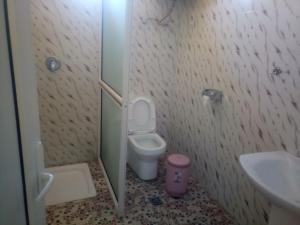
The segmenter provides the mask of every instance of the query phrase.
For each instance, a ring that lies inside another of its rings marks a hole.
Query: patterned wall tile
[[[93,159],[97,150],[98,140],[97,128],[98,122],[98,86],[100,58],[100,1],[56,0],[32,0],[31,4],[32,12],[32,19],[33,41],[35,50],[38,81],[38,86],[41,126],[41,135],[45,150],[45,160],[47,166],[59,165],[79,162]],[[49,72],[45,65],[45,61],[48,56],[53,56],[62,61],[62,68],[55,73]]]
[[[175,92],[175,71],[176,49],[174,29],[174,21],[172,17],[166,21],[167,26],[160,26],[152,18],[157,18],[161,19],[168,11],[172,5],[172,1],[158,0],[138,0],[133,2],[132,29],[131,37],[130,54],[131,61],[129,81],[129,96],[132,99],[138,96],[145,96],[150,98],[155,102],[157,117],[157,127],[158,133],[167,140],[171,140],[172,132],[171,126],[174,120],[174,116],[171,99]]]
[[[268,203],[259,195],[249,183],[242,172],[238,162],[239,155],[245,153],[276,150],[286,150],[293,154],[299,154],[299,143],[300,112],[298,107],[300,103],[300,93],[298,85],[300,81],[300,47],[299,43],[300,29],[300,1],[290,0],[283,1],[259,0],[248,1],[248,6],[241,1],[188,0],[178,2],[177,56],[176,91],[176,113],[177,127],[172,129],[177,131],[176,138],[183,147],[176,150],[186,152],[195,159],[194,166],[197,176],[201,177],[213,197],[217,198],[237,219],[242,224],[266,224],[266,218],[269,211]],[[204,108],[201,97],[201,91],[206,88],[215,88],[223,91],[226,97],[223,105],[211,105]]]
[[[246,153],[277,150],[284,150],[296,155],[300,155],[299,144],[300,106],[300,46],[299,42],[300,30],[300,2],[296,0],[253,0],[249,1],[227,0],[176,0],[176,11],[172,15],[170,25],[166,28],[153,23],[143,24],[142,20],[146,16],[160,18],[173,1],[148,1],[136,0],[135,2],[133,26],[131,75],[130,86],[131,95],[143,94],[153,98],[157,107],[159,133],[166,137],[170,150],[187,153],[193,158],[193,175],[198,177],[216,199],[243,225],[260,225],[267,224],[269,204],[253,187],[243,173],[238,162],[239,155]],[[215,88],[223,91],[225,95],[224,103],[220,105],[209,104],[204,107],[200,92],[206,88]]]

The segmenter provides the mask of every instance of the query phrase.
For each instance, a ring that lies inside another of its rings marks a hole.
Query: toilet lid
[[[153,103],[150,99],[143,97],[138,97],[129,103],[128,108],[128,127],[129,133],[147,133],[155,131],[156,125],[155,107]]]

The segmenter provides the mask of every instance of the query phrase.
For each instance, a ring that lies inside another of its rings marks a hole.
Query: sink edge
[[[281,197],[274,193],[274,191],[270,190],[267,185],[264,185],[264,183],[257,179],[256,179],[252,173],[255,171],[251,168],[249,166],[245,161],[250,159],[247,157],[253,157],[253,155],[265,155],[274,154],[272,155],[274,158],[278,158],[281,154],[281,157],[284,153],[284,157],[292,157],[293,159],[297,158],[297,160],[300,160],[296,157],[290,154],[283,151],[274,151],[272,152],[264,152],[254,153],[244,154],[240,155],[239,160],[239,162],[241,166],[243,171],[249,179],[251,184],[260,192],[273,204],[277,205],[279,207],[283,207],[288,209],[294,212],[295,213],[300,215],[300,202],[291,202],[287,199]]]

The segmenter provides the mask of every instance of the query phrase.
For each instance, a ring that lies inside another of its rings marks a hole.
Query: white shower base
[[[47,168],[46,170],[54,175],[53,183],[45,197],[45,204],[48,206],[76,200],[92,197],[96,195],[95,189],[88,165],[89,164],[83,163],[81,164],[76,164],[64,166],[55,167]]]

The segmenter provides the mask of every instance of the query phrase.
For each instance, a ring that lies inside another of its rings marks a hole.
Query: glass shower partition
[[[102,53],[101,57],[102,63],[100,84],[101,88],[101,118],[100,131],[101,135],[100,156],[106,175],[106,177],[110,185],[111,193],[113,194],[118,213],[123,215],[125,196],[126,168],[127,142],[127,116],[128,68],[128,48],[131,0],[102,0]]]

